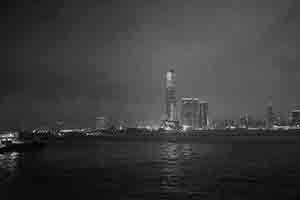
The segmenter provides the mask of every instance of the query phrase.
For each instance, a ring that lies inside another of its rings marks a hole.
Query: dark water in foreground
[[[262,141],[240,138],[241,142],[231,142],[231,138],[221,142],[195,140],[175,141],[171,142],[165,141],[118,141],[108,140],[104,141],[96,138],[79,138],[54,143],[49,145],[44,150],[33,152],[0,154],[0,199],[127,199],[258,199],[300,199],[300,139],[285,139],[283,143],[280,138]]]

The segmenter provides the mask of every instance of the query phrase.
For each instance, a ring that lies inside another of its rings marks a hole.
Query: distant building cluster
[[[184,130],[182,131],[191,130],[225,129],[285,129],[300,128],[300,108],[296,109],[292,109],[289,113],[287,122],[283,120],[280,115],[274,113],[272,102],[268,103],[266,107],[264,119],[262,120],[256,119],[250,115],[246,114],[242,114],[238,119],[234,120],[230,119],[220,120],[210,120],[208,106],[208,102],[196,97],[177,97],[176,90],[176,74],[174,70],[169,70],[165,75],[164,79],[165,83],[165,107],[164,116],[161,121],[156,123],[151,122],[139,121],[130,123],[134,125],[129,126],[127,122],[123,121],[113,121],[106,116],[96,117],[94,131],[113,130],[117,130],[122,131],[126,129],[131,128],[150,130]],[[57,121],[55,132],[63,134],[66,134],[73,131],[77,133],[79,131],[69,130],[64,128],[64,121]],[[39,133],[47,132],[48,130],[39,129]],[[84,129],[86,132],[90,133],[91,129]]]
[[[171,70],[166,73],[166,116],[167,116],[167,119],[164,120],[162,126],[162,128],[167,130],[183,129],[183,130],[207,129],[208,128],[208,102],[207,101],[200,101],[198,98],[185,97],[181,99],[180,105],[178,106],[177,97],[176,97],[176,74],[175,73],[174,70]],[[178,109],[179,106],[181,107],[181,109]]]
[[[188,130],[189,129],[193,130],[200,129],[207,129],[208,127],[208,102],[204,101],[199,101],[199,99],[197,98],[182,98],[181,101],[181,112],[180,116],[181,124],[184,130]]]
[[[182,97],[179,103],[176,96],[176,75],[174,70],[171,70],[166,73],[166,113],[167,119],[164,120],[161,127],[166,130],[180,129],[185,130],[191,130],[222,129],[234,129],[238,128],[247,129],[276,129],[281,128],[285,129],[290,128],[300,128],[300,109],[294,109],[290,111],[289,116],[288,122],[285,122],[280,116],[275,114],[273,110],[272,101],[267,106],[264,120],[258,120],[253,118],[247,114],[242,115],[237,121],[233,120],[213,121],[209,124],[208,115],[208,102],[199,100],[199,98],[191,97]]]
[[[114,121],[106,116],[102,116],[96,117],[94,122],[95,126],[92,128],[66,129],[64,121],[57,121],[54,128],[39,128],[33,131],[33,134],[42,135],[50,134],[67,135],[71,134],[96,135],[104,132],[108,130],[112,132],[119,131],[123,131],[129,129],[135,129],[151,131],[156,130],[173,130],[177,131],[180,130],[184,131],[191,130],[225,129],[259,129],[263,130],[286,129],[300,129],[300,107],[292,109],[288,114],[288,119],[286,122],[284,118],[274,112],[272,102],[267,104],[264,114],[264,119],[256,119],[252,116],[247,114],[243,114],[236,120],[229,119],[223,120],[211,120],[209,116],[208,102],[196,97],[184,97],[178,98],[176,94],[176,74],[174,70],[169,70],[165,75],[164,80],[165,78],[165,106],[164,117],[158,122],[145,122],[143,121],[133,122],[130,127],[128,121]],[[11,134],[2,134],[2,138],[10,138]]]

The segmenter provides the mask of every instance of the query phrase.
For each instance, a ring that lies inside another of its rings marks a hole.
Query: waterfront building
[[[296,109],[298,110],[294,110],[290,111],[289,116],[289,125],[291,126],[300,127],[300,110]]]
[[[177,114],[177,109],[176,103],[177,105],[176,92],[176,75],[174,71],[175,70],[171,70],[166,73],[166,110],[167,120],[172,121],[176,121],[177,119],[176,112]]]
[[[19,137],[19,132],[15,131],[7,130],[0,130],[0,146],[3,142],[4,143],[8,141],[12,141],[10,142],[16,141]]]
[[[200,114],[199,99],[197,98],[182,98],[181,101],[181,112],[180,116],[181,120],[181,124],[184,130],[191,129],[196,129],[201,127],[200,122]]]
[[[96,117],[96,129],[105,129],[109,128],[109,124],[108,120],[104,117]]]
[[[239,127],[242,128],[248,128],[249,126],[249,118],[247,114],[243,116],[240,116],[240,123]]]
[[[65,125],[64,121],[59,120],[57,121],[56,121],[54,129],[54,132],[57,133],[61,130],[63,130]]]
[[[266,116],[266,128],[269,129],[273,128],[275,119],[275,114],[274,116],[272,102],[271,102],[267,105]]]
[[[200,111],[199,112],[200,128],[207,129],[208,127],[208,102],[206,101],[200,101],[199,103],[199,107]]]
[[[163,122],[161,126],[162,129],[169,130],[175,130],[179,129],[179,123],[177,117],[177,107],[176,88],[176,75],[174,71],[175,70],[171,70],[166,73],[166,98],[166,108],[165,112],[166,118]]]
[[[236,126],[233,120],[229,119],[227,120],[225,120],[224,125],[225,128],[228,129],[232,129],[236,128]]]

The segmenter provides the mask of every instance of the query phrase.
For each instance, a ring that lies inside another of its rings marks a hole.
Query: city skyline
[[[288,1],[262,0],[246,1],[242,4],[236,0],[226,2],[214,0],[194,1],[129,1],[68,1],[7,1],[3,8],[3,30],[1,34],[3,62],[1,68],[0,79],[1,83],[0,90],[0,127],[29,127],[61,120],[79,126],[94,126],[95,116],[108,116],[114,119],[126,119],[130,121],[143,120],[147,121],[159,119],[164,111],[162,106],[165,96],[163,75],[172,67],[177,73],[177,97],[192,96],[209,101],[210,115],[212,119],[237,119],[245,113],[258,118],[264,118],[267,104],[271,96],[274,113],[281,113],[287,118],[288,113],[300,100],[300,96],[296,91],[299,84],[299,55],[300,41],[298,35],[300,20],[298,12],[300,5],[298,1],[292,0]]]

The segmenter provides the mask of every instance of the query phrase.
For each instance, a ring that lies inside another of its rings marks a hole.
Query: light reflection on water
[[[240,199],[299,199],[300,159],[300,147],[299,142],[286,144],[270,143],[233,144],[229,142],[225,144],[210,144],[194,141],[160,142],[128,141],[103,141],[88,138],[84,140],[61,143],[47,146],[43,151],[29,152],[19,154],[13,153],[0,155],[0,178],[2,172],[11,170],[11,175],[17,174],[0,186],[0,199],[36,199],[42,197],[50,200],[57,198],[58,193],[62,199],[86,199],[97,197],[101,199]],[[3,186],[9,188],[6,193],[16,198],[3,198]],[[31,195],[32,187],[38,195]],[[25,192],[14,192],[16,188]]]
[[[186,175],[185,173],[190,161],[196,158],[202,157],[213,151],[212,145],[206,144],[201,145],[199,150],[199,145],[194,153],[193,148],[191,144],[183,143],[174,143],[168,142],[170,143],[162,143],[160,146],[160,155],[162,163],[162,167],[161,172],[162,177],[160,186],[163,192],[184,192],[186,187],[182,186],[183,179]]]
[[[8,153],[0,154],[0,182],[5,181],[6,178],[11,175],[16,171],[17,167],[17,165],[20,154],[16,152],[12,152]]]
[[[178,184],[179,180],[182,175],[182,171],[180,167],[180,159],[182,152],[180,148],[179,144],[173,143],[163,143],[165,144],[161,144],[160,149],[161,155],[161,159],[163,162],[163,167],[161,170],[162,179],[161,182],[161,189],[164,191],[169,192],[173,190],[178,190]]]

